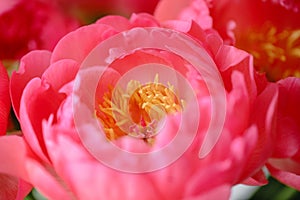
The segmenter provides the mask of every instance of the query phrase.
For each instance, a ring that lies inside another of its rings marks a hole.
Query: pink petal
[[[30,184],[21,179],[19,179],[18,186],[18,191],[17,195],[16,200],[23,200],[29,193],[32,189],[33,186]]]
[[[130,24],[127,18],[120,16],[115,16],[109,15],[111,16],[105,16],[99,19],[96,23],[100,24],[104,24],[110,26],[116,30],[118,32],[124,31],[129,29],[130,25]]]
[[[276,113],[277,101],[278,89],[275,84],[270,84],[257,98],[254,103],[251,117],[250,121],[256,125],[259,131],[258,138],[257,143],[256,141],[256,146],[251,154],[251,156],[248,160],[248,164],[247,170],[244,170],[244,173],[250,175],[265,164],[266,160],[271,156],[273,149],[274,140],[275,118],[274,113]]]
[[[129,20],[130,20],[130,28],[139,27],[159,27],[159,23],[158,22],[152,15],[144,13],[140,13],[142,14],[132,14]]]
[[[15,192],[17,192],[14,199],[23,199],[30,191],[32,187],[29,183],[35,186],[42,191],[47,190],[55,191],[55,196],[61,198],[52,198],[55,199],[68,199],[69,195],[64,191],[55,179],[45,168],[42,164],[34,160],[34,155],[30,154],[30,151],[26,143],[23,138],[18,136],[13,135],[11,136],[4,136],[0,137],[0,173],[4,173],[12,175],[23,179],[28,182],[15,178],[8,178],[14,182],[12,182],[15,188]],[[0,186],[3,180],[0,178]],[[3,189],[2,186],[0,192]]]
[[[56,46],[53,52],[51,59],[51,63],[55,62],[62,59],[71,59],[75,60],[79,65],[83,61],[93,48],[97,46],[99,43],[108,38],[116,33],[113,28],[104,24],[92,24],[94,25],[85,26],[78,29],[68,34],[61,39]]]
[[[298,109],[300,100],[300,78],[291,77],[282,80],[278,82],[279,88],[278,110],[277,127],[277,131],[275,143],[276,148],[274,150],[273,157],[291,157],[299,151],[300,147],[300,114]]]
[[[220,49],[216,55],[215,59],[216,63],[220,70],[223,78],[226,89],[230,91],[232,86],[230,83],[231,83],[231,76],[233,71],[236,70],[240,71],[244,76],[246,82],[246,86],[248,91],[249,99],[250,97],[250,102],[253,102],[257,95],[257,89],[256,87],[254,74],[253,63],[252,57],[247,53],[232,46],[223,45]]]
[[[201,199],[210,200],[217,200],[215,199],[222,200],[226,200],[230,199],[231,187],[230,185],[221,185],[221,186],[214,188],[210,190],[206,191],[203,193],[197,196],[196,196],[185,198],[185,200],[197,200]]]
[[[299,174],[295,174],[287,171],[283,171],[279,169],[276,168],[270,164],[267,164],[267,167],[272,176],[284,184],[285,184],[296,189],[296,190],[300,190],[300,176]]]
[[[260,186],[264,185],[268,183],[268,181],[263,171],[261,170],[258,171],[258,172],[253,175],[254,176],[247,178],[244,182],[243,180],[243,184],[245,184],[255,186]]]
[[[7,72],[4,66],[0,63],[0,136],[6,134],[6,131],[8,122],[8,118],[10,110],[10,106],[9,87],[9,80]]]
[[[42,121],[48,119],[51,114],[55,114],[57,110],[65,96],[62,94],[60,94],[53,90],[50,85],[44,83],[38,78],[34,78],[28,83],[23,92],[20,108],[20,122],[23,133],[26,140],[30,145],[34,152],[39,156],[45,161],[47,161],[47,151],[44,145],[44,140],[42,134]]]
[[[24,89],[26,85],[32,78],[36,77],[40,77],[43,73],[48,67],[49,66],[51,53],[47,51],[32,51],[26,55],[21,59],[20,66],[17,72],[13,72],[11,79],[11,86],[10,90],[13,107],[17,117],[19,120],[19,113],[21,97]]]
[[[192,0],[161,0],[158,4],[154,13],[154,15],[159,21],[174,20],[178,19],[178,17],[182,10],[187,7],[191,4]]]
[[[300,162],[298,162],[292,159],[286,158],[288,159],[276,159],[272,158],[268,160],[268,163],[273,166],[280,170],[285,171],[287,171],[296,174],[300,174]]]
[[[13,135],[9,136],[4,136],[0,137],[0,164],[1,162],[0,169],[0,173],[4,173],[23,178],[24,180],[28,180],[28,176],[26,171],[24,167],[25,159],[26,159],[27,147],[22,137]]]
[[[158,199],[159,195],[145,175],[138,175],[123,173],[117,171],[103,165],[98,161],[91,157],[85,149],[72,141],[62,134],[58,134],[56,138],[51,139],[51,133],[49,131],[47,143],[48,149],[51,149],[50,156],[53,162],[53,164],[57,172],[69,186],[77,198],[82,199],[98,199],[103,197],[105,193],[105,198],[110,199]],[[83,184],[85,188],[82,188]]]
[[[54,90],[57,91],[69,82],[74,80],[78,71],[79,67],[77,63],[73,60],[65,59],[66,60],[61,60],[57,62],[52,64],[44,73],[42,77],[43,82],[49,83]]]
[[[232,84],[232,88],[231,92],[228,94],[226,105],[227,109],[225,126],[226,126],[233,136],[236,135],[236,136],[243,132],[243,131],[247,129],[249,120],[250,112],[250,101],[246,85],[245,79],[243,74],[237,71],[233,71],[231,80]]]
[[[155,11],[154,15],[159,21],[174,20],[186,20],[188,21],[193,20],[199,24],[203,29],[208,29],[212,27],[212,19],[210,15],[209,10],[205,1],[201,0],[172,0],[161,0],[158,4]]]
[[[15,177],[10,176],[2,174],[0,174],[0,199],[8,199],[8,200],[12,199],[16,199],[17,194],[18,190],[18,179]]]
[[[1,174],[0,175],[0,199],[10,200],[11,199],[20,200],[24,200],[25,198],[29,193],[32,189],[32,185],[26,182],[21,179],[15,178],[17,177]]]
[[[0,3],[0,14],[1,14],[13,8],[20,0],[2,0]]]
[[[52,169],[47,166],[43,166],[42,164],[35,160],[28,160],[25,166],[28,171],[30,171],[29,176],[30,181],[35,187],[39,191],[46,197],[50,199],[75,199],[73,195],[70,191],[59,178]],[[78,170],[77,173],[79,172]]]

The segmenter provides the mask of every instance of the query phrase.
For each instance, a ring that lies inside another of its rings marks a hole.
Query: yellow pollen
[[[273,24],[267,23],[260,29],[251,29],[242,33],[237,34],[237,41],[236,46],[247,51],[253,55],[255,67],[262,72],[266,72],[267,77],[271,81],[276,81],[289,76],[294,76],[299,77],[300,67],[300,29],[286,29],[279,31]]]
[[[121,87],[110,88],[103,96],[102,100],[98,100],[98,109],[96,109],[96,115],[102,125],[107,138],[110,140],[114,140],[125,135],[142,134],[141,138],[145,140],[149,144],[154,144],[154,138],[150,136],[155,134],[158,122],[163,119],[165,115],[174,114],[181,111],[182,109],[183,100],[179,100],[173,90],[174,87],[168,82],[168,86],[159,83],[158,75],[156,75],[153,82],[142,85],[139,81],[130,81],[127,85],[126,90],[119,88]],[[128,131],[121,127],[130,127]]]

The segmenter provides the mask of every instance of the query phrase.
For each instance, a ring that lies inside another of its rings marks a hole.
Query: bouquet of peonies
[[[33,199],[32,190],[49,199],[196,199],[231,199],[233,187],[240,184],[255,186],[267,185],[269,175],[296,190],[300,190],[300,113],[298,107],[300,96],[300,5],[297,1],[255,0],[151,0],[146,1],[128,0],[99,1],[93,0],[57,0],[53,1],[35,0],[5,0],[0,3],[0,199]]]

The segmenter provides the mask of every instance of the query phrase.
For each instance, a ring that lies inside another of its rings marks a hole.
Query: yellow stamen
[[[114,88],[110,87],[108,92],[104,93],[102,100],[98,102],[98,108],[96,112],[96,115],[101,123],[106,136],[109,140],[113,140],[125,135],[142,134],[141,138],[149,144],[153,144],[155,139],[151,136],[156,130],[157,122],[163,119],[164,116],[170,114],[174,114],[181,111],[183,100],[179,100],[174,92],[174,88],[169,82],[167,86],[159,83],[158,75],[156,75],[153,82],[143,85],[138,81],[133,80],[128,83],[125,91],[118,86]],[[129,127],[128,133],[122,126]],[[132,133],[129,131],[135,131],[139,133]]]
[[[237,47],[245,50],[252,54],[254,58],[254,63],[258,71],[266,72],[268,78],[272,81],[276,81],[289,76],[294,76],[298,77],[300,66],[300,29],[286,29],[279,31],[273,24],[267,23],[260,29],[250,29],[242,33],[237,33]]]

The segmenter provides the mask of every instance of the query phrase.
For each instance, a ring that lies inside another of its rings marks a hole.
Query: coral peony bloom
[[[27,1],[23,0],[5,0],[0,3],[0,44],[1,44],[0,51],[0,59],[19,59],[30,50],[39,49],[45,49],[52,50],[53,48],[61,37],[70,31],[78,27],[78,23],[61,12],[58,7],[52,3],[40,0]]]
[[[220,37],[213,31],[205,31],[195,23],[179,21],[161,25],[150,15],[140,14],[131,16],[130,20],[117,16],[108,16],[101,19],[94,24],[82,27],[60,39],[53,52],[43,51],[33,51],[23,57],[18,71],[13,73],[11,80],[11,91],[12,103],[23,132],[23,137],[7,136],[0,138],[0,162],[5,164],[0,166],[0,172],[20,177],[31,184],[49,199],[206,199],[229,199],[231,186],[241,182],[256,185],[265,184],[266,180],[261,168],[272,153],[274,120],[273,116],[277,103],[277,85],[269,84],[254,72],[250,55],[231,46],[224,45]],[[13,154],[16,144],[21,152],[17,155]],[[13,152],[4,156],[1,152]]]

